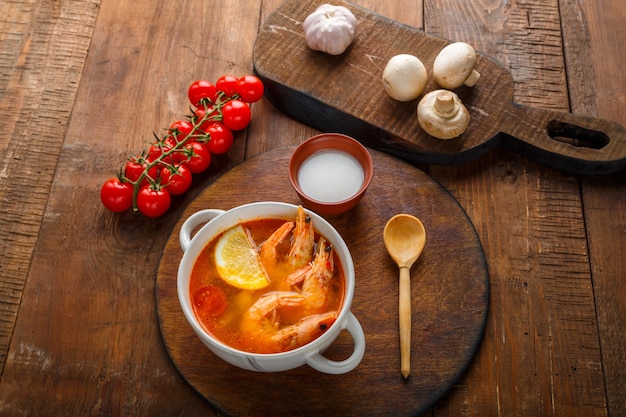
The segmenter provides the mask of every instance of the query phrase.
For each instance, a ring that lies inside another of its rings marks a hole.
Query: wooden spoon
[[[425,245],[426,237],[424,226],[416,217],[406,214],[398,214],[391,218],[387,223],[384,229],[384,243],[389,254],[400,269],[399,278],[399,322],[401,357],[401,372],[404,378],[408,378],[410,371],[411,314],[410,269],[421,254]]]

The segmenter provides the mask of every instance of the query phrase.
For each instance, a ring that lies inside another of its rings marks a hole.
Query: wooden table
[[[200,1],[14,1],[1,2],[0,8],[0,415],[220,415],[178,374],[161,340],[155,301],[155,277],[164,245],[186,206],[214,178],[247,159],[277,147],[296,144],[319,132],[287,117],[265,100],[253,105],[253,124],[239,135],[229,155],[216,158],[210,171],[161,219],[152,221],[131,213],[116,216],[102,208],[98,195],[102,182],[111,177],[130,153],[142,150],[153,134],[187,112],[186,87],[196,78],[215,79],[226,72],[241,75],[252,72],[252,49],[260,23],[282,0],[218,2]],[[597,176],[578,176],[543,167],[507,150],[497,149],[463,166],[420,166],[458,200],[475,226],[484,249],[490,273],[490,309],[483,341],[468,371],[426,414],[441,416],[478,415],[626,415],[626,172]],[[505,65],[513,76],[517,103],[601,117],[626,125],[626,57],[626,4],[614,0],[434,1],[389,1],[357,0],[356,4],[436,36],[468,42]]]

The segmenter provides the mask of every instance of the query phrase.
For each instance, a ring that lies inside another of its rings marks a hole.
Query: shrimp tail
[[[297,285],[304,281],[312,269],[312,265],[309,264],[305,266],[296,270],[287,276],[286,282],[291,285]]]
[[[262,263],[267,266],[275,265],[278,261],[277,246],[284,241],[295,226],[295,222],[286,222],[277,229],[277,230],[273,232],[271,236],[260,245],[259,254]]]

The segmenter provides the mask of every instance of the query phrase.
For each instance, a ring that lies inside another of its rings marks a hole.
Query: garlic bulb
[[[303,23],[303,27],[307,44],[311,49],[324,52],[333,55],[339,55],[343,53],[353,41],[355,35],[357,24],[356,18],[346,7],[327,4],[323,4],[307,17]]]

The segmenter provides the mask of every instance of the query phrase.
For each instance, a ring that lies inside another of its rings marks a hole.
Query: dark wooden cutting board
[[[264,82],[268,99],[279,109],[294,118],[324,132],[340,132],[354,137],[369,146],[414,162],[441,164],[455,164],[474,159],[498,144],[506,146],[539,162],[567,171],[584,174],[607,173],[626,168],[626,130],[616,123],[595,118],[523,106],[513,102],[514,87],[512,77],[506,68],[478,51],[477,69],[482,77],[473,89],[464,86],[455,90],[470,112],[471,121],[467,131],[461,137],[450,140],[439,140],[428,135],[419,126],[416,116],[417,100],[405,103],[398,102],[388,97],[382,86],[382,72],[389,58],[400,53],[409,53],[421,59],[429,72],[429,81],[424,92],[438,88],[432,78],[432,64],[439,51],[450,42],[378,15],[348,2],[336,1],[332,4],[346,6],[356,15],[358,24],[355,40],[343,55],[332,56],[309,49],[304,38],[302,21],[326,0],[309,1],[287,0],[267,18],[260,30],[254,47],[253,60],[255,71]]]
[[[168,240],[158,269],[156,299],[162,337],[174,364],[187,381],[214,406],[230,415],[279,416],[321,416],[325,415],[364,416],[414,415],[421,412],[445,393],[471,362],[482,337],[488,310],[489,278],[483,250],[472,224],[462,209],[449,193],[423,172],[409,164],[377,151],[371,151],[375,166],[374,178],[363,200],[351,212],[326,217],[343,237],[351,251],[356,271],[356,286],[352,310],[362,325],[366,338],[366,352],[361,364],[353,371],[344,375],[325,375],[306,366],[282,373],[258,373],[241,370],[222,361],[205,348],[186,321],[179,305],[176,287],[176,273],[182,254],[178,241],[178,234],[183,221],[194,212],[208,208],[226,209],[254,201],[280,201],[301,204],[288,179],[288,162],[294,147],[279,148],[251,159],[232,169],[209,185],[187,208]],[[427,240],[424,252],[412,270],[412,372],[407,381],[401,376],[398,328],[398,269],[385,251],[382,234],[386,221],[396,213],[407,213],[420,217],[426,229]],[[344,332],[326,354],[336,359],[346,358],[351,350],[351,338]]]

